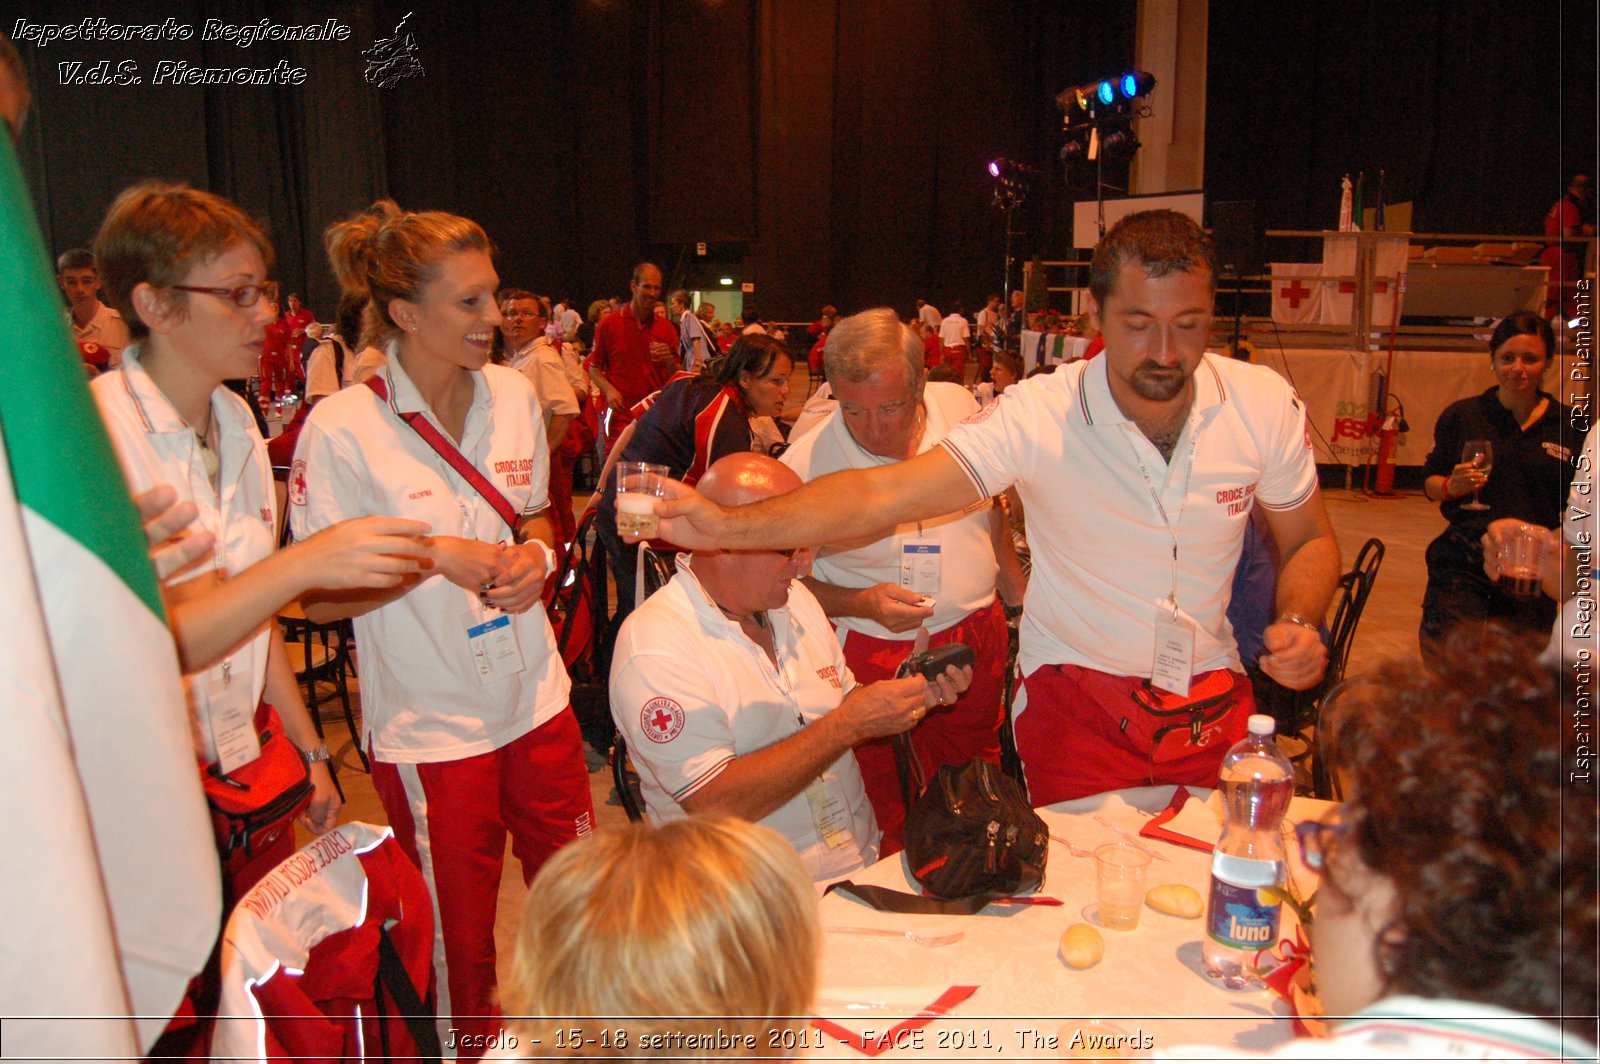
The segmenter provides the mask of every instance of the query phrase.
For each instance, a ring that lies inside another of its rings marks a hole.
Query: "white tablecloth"
[[[971,997],[880,1058],[927,1062],[943,1059],[1056,1059],[1058,1034],[1066,1024],[1069,1035],[1081,1019],[1100,1019],[1149,1036],[1154,1046],[1135,1055],[1194,1042],[1262,1050],[1294,1037],[1286,1005],[1269,991],[1229,992],[1205,979],[1200,958],[1204,919],[1184,920],[1143,908],[1139,928],[1129,932],[1101,930],[1106,950],[1102,962],[1084,971],[1067,968],[1058,955],[1058,938],[1069,924],[1082,922],[1095,901],[1094,864],[1053,841],[1042,894],[1062,899],[1064,906],[992,906],[971,917],[885,913],[834,893],[821,900],[821,925],[910,930],[932,934],[964,931],[963,941],[933,949],[897,939],[826,933],[817,1012],[852,1030],[882,1033],[953,985],[977,985]],[[1173,786],[1134,789],[1065,803],[1039,811],[1052,832],[1087,850],[1118,837],[1092,817],[1096,813],[1134,833],[1170,801]],[[1146,886],[1173,882],[1191,885],[1205,897],[1209,883],[1209,853],[1168,843],[1143,840],[1168,861],[1152,860]],[[915,891],[898,854],[853,877],[855,881]],[[820,1049],[813,1044],[811,1059],[865,1060],[859,1052],[828,1036]],[[1289,819],[1315,818],[1329,803],[1296,798]],[[1290,866],[1304,895],[1314,890],[1315,879],[1291,852]],[[1284,910],[1284,935],[1292,937],[1293,914]],[[852,1009],[843,1003],[886,1006]]]

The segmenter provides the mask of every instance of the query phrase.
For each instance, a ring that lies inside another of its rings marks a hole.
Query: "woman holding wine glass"
[[[1571,410],[1541,388],[1553,358],[1554,340],[1549,324],[1537,315],[1525,312],[1509,315],[1498,323],[1490,339],[1490,366],[1498,383],[1481,394],[1460,400],[1445,408],[1434,428],[1434,446],[1426,461],[1424,491],[1429,499],[1438,502],[1449,525],[1426,549],[1428,576],[1420,635],[1424,650],[1432,649],[1450,630],[1465,624],[1481,626],[1491,618],[1511,627],[1548,630],[1553,620],[1553,604],[1543,599],[1512,596],[1484,575],[1481,536],[1491,520],[1509,517],[1550,528],[1557,524],[1573,473],[1572,455],[1581,441],[1570,420]]]

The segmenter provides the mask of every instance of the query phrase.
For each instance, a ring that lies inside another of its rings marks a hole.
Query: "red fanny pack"
[[[1204,674],[1193,681],[1188,695],[1180,695],[1157,688],[1145,681],[1129,692],[1130,699],[1119,725],[1124,732],[1150,750],[1152,761],[1161,762],[1178,759],[1227,740],[1229,732],[1223,724],[1240,704],[1234,694],[1237,678],[1230,670],[1220,669]]]
[[[224,776],[213,765],[202,768],[202,779],[224,872],[233,872],[292,829],[294,818],[308,807],[312,792],[307,767],[299,752],[287,738],[276,709],[263,701],[258,707],[254,722],[261,748],[261,756]]]

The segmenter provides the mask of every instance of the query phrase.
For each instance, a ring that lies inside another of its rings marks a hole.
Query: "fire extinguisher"
[[[1403,406],[1396,397],[1395,408],[1385,413],[1378,431],[1377,469],[1374,496],[1381,498],[1401,498],[1394,490],[1395,458],[1399,434],[1407,428],[1404,418]]]

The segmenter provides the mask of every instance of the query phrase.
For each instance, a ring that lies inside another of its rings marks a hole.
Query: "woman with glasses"
[[[619,440],[602,474],[598,526],[617,584],[617,624],[634,608],[634,571],[638,545],[623,543],[616,533],[616,483],[609,473],[616,460],[651,462],[667,466],[671,476],[693,486],[711,465],[725,455],[756,450],[766,453],[773,447],[774,420],[786,404],[794,361],[780,340],[755,332],[741,337],[725,355],[715,355],[697,374],[680,373],[633,408],[634,422]],[[751,422],[765,418],[764,436]]]
[[[278,285],[266,279],[273,249],[259,226],[235,205],[212,194],[181,186],[150,183],[127,189],[112,205],[95,240],[102,285],[128,325],[132,342],[120,367],[97,378],[92,388],[133,493],[140,494],[165,484],[198,510],[197,529],[212,534],[215,546],[199,561],[172,574],[163,590],[182,665],[200,764],[224,775],[250,762],[264,732],[284,733],[307,761],[313,792],[302,824],[319,833],[333,826],[341,803],[329,770],[329,755],[303,704],[274,616],[284,605],[314,587],[340,589],[390,587],[420,568],[422,524],[379,518],[347,524],[278,552],[275,488],[263,443],[248,406],[222,383],[254,373]],[[286,832],[228,875],[229,896],[235,898],[295,849],[293,832]]]
[[[1580,695],[1536,663],[1537,646],[1503,634],[1483,647],[1453,641],[1423,670],[1397,662],[1343,689],[1328,710],[1330,752],[1348,798],[1335,816],[1298,826],[1305,864],[1322,874],[1310,930],[1316,989],[1334,1030],[1332,1040],[1296,1041],[1276,1049],[1273,1057],[1328,1059],[1594,1059],[1597,911],[1596,797],[1592,779],[1573,778],[1571,757]],[[1238,1051],[1180,1050],[1173,1056],[1239,1057]]]
[[[487,362],[500,313],[494,297],[499,285],[488,237],[474,221],[444,212],[406,212],[386,200],[327,231],[328,253],[346,293],[367,297],[368,332],[386,346],[387,366],[364,385],[322,399],[306,420],[293,466],[292,516],[296,533],[314,532],[341,520],[372,513],[397,513],[429,523],[427,578],[385,591],[306,602],[312,620],[353,617],[362,655],[364,726],[374,785],[396,835],[429,884],[439,922],[435,956],[441,1037],[454,1028],[463,1056],[476,1056],[498,1027],[494,926],[507,834],[527,882],[558,848],[592,830],[593,810],[578,726],[569,707],[570,685],[540,598],[553,562],[547,493],[548,448],[537,394],[522,373]]]

